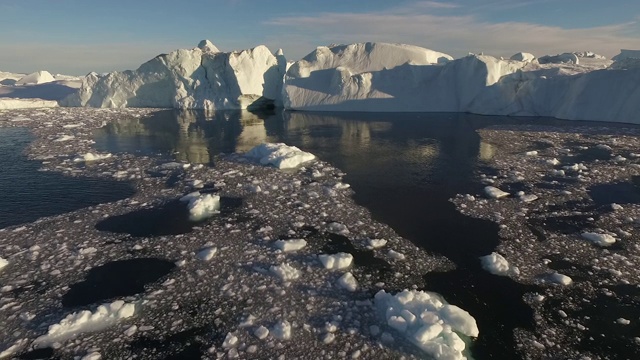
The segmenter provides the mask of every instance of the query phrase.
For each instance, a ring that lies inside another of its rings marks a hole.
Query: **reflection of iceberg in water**
[[[134,118],[126,118],[110,123],[105,127],[96,131],[97,147],[112,152],[139,152],[153,154],[161,153],[166,154],[172,154],[176,160],[194,163],[211,163],[214,155],[219,153],[244,152],[262,142],[269,141],[265,127],[265,121],[276,115],[272,113],[253,113],[245,110],[209,112],[194,110],[170,110],[153,113],[150,117],[142,119]]]
[[[416,164],[420,167],[430,168],[440,152],[438,142],[422,137],[418,139],[405,138],[400,141],[397,137],[398,130],[394,128],[398,124],[390,121],[392,116],[372,118],[371,113],[361,117],[357,114],[344,114],[287,112],[284,117],[287,142],[306,150],[314,152],[318,155],[337,153],[342,155],[336,159],[326,159],[343,169],[348,169],[353,172],[366,172],[367,168],[387,169],[390,174],[398,173],[398,178],[390,177],[376,181],[392,181],[399,185],[406,181],[413,181],[412,176],[405,171],[409,164]]]

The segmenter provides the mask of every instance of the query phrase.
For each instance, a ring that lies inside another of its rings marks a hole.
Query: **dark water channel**
[[[26,147],[31,141],[32,137],[28,129],[20,128],[0,128],[0,228],[31,222],[41,217],[57,215],[97,204],[114,201],[128,197],[134,193],[134,189],[127,183],[100,179],[82,178],[74,178],[53,172],[39,172],[40,161],[29,161],[23,152]]]
[[[481,269],[478,257],[491,253],[499,243],[498,226],[491,222],[467,217],[459,213],[448,199],[460,193],[478,193],[482,187],[472,175],[493,153],[491,145],[482,143],[476,129],[495,124],[537,124],[548,125],[575,124],[551,119],[476,116],[468,114],[368,113],[310,113],[292,112],[278,113],[220,112],[210,115],[200,112],[162,111],[149,118],[111,123],[96,132],[96,147],[101,151],[172,155],[178,160],[211,164],[214,155],[221,152],[244,152],[260,142],[283,142],[313,153],[348,173],[345,179],[355,191],[355,200],[370,210],[376,220],[388,224],[401,235],[430,252],[446,256],[456,264],[456,271],[424,274],[425,290],[439,292],[450,302],[469,311],[478,321],[481,336],[473,343],[471,351],[475,359],[520,359],[513,337],[514,327],[533,329],[533,312],[522,300],[524,294],[538,288],[519,284],[505,277],[494,276]]]

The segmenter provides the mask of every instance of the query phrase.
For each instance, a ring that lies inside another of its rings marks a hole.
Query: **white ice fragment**
[[[333,222],[328,225],[327,231],[344,236],[349,234],[350,233],[346,225],[340,223],[334,222]]]
[[[489,198],[498,199],[511,195],[507,192],[505,192],[495,187],[491,186],[487,186],[483,189],[485,193]]]
[[[353,292],[357,290],[358,283],[356,279],[351,272],[347,272],[338,279],[338,285],[347,290]]]
[[[374,249],[382,247],[386,245],[387,244],[387,240],[383,239],[369,239],[367,240],[368,246],[369,248],[373,248]]]
[[[497,275],[506,276],[514,274],[516,275],[519,274],[519,270],[515,267],[511,267],[507,260],[501,255],[498,253],[494,252],[488,255],[480,257],[481,262],[483,268],[493,274]]]
[[[259,326],[254,332],[254,336],[261,340],[265,339],[269,334],[269,330],[267,328],[263,326]]]
[[[623,318],[619,318],[615,321],[619,324],[624,325],[628,325],[632,322],[630,320]]]
[[[90,352],[81,358],[81,360],[100,360],[102,357],[102,355],[98,352]]]
[[[134,335],[137,332],[138,328],[136,325],[131,325],[126,331],[125,329],[124,335],[128,337],[130,337]]]
[[[106,159],[112,157],[112,154],[108,153],[104,154],[99,154],[89,152],[85,154],[78,157],[73,160],[75,162],[89,162],[101,160]]]
[[[212,259],[216,254],[218,250],[216,247],[205,247],[198,252],[196,256],[199,259],[204,261],[208,261]]]
[[[333,333],[328,333],[324,335],[322,340],[324,344],[328,344],[332,343],[335,339],[335,334]]]
[[[414,290],[405,290],[395,295],[393,295],[382,290],[375,295],[375,304],[379,314],[384,317],[386,323],[415,344],[427,354],[436,359],[448,359],[461,360],[465,359],[463,352],[465,348],[465,343],[457,333],[467,336],[477,337],[479,333],[475,319],[467,312],[456,306],[446,304],[442,298],[437,294]]]
[[[405,259],[405,255],[401,253],[394,250],[390,249],[387,254],[391,259],[398,261],[400,261]]]
[[[75,136],[71,135],[63,135],[52,141],[57,142],[63,142],[71,140],[75,138]]]
[[[307,242],[303,239],[292,239],[290,240],[279,240],[275,241],[274,246],[284,252],[289,252],[301,250],[303,248],[307,245]]]
[[[534,194],[523,194],[519,196],[520,200],[524,202],[530,202],[534,201],[538,199],[538,196]]]
[[[0,359],[3,359],[11,357],[13,355],[18,352],[27,344],[28,340],[26,339],[21,339],[17,341],[12,345],[6,349],[2,351],[0,351]]]
[[[230,332],[228,332],[222,344],[222,347],[226,349],[232,348],[237,346],[239,340],[235,335]]]
[[[556,158],[552,158],[554,159],[550,159],[546,160],[546,163],[550,165],[556,166],[560,164],[560,161]]]
[[[581,234],[582,237],[587,240],[594,243],[595,244],[601,246],[608,246],[614,244],[617,240],[612,236],[608,234],[601,234],[589,232],[586,232]]]
[[[203,195],[197,192],[186,195],[179,199],[182,201],[188,201],[189,217],[190,221],[200,221],[219,213],[220,207],[220,196],[216,195],[206,194]]]
[[[334,270],[339,269],[344,269],[348,268],[351,264],[353,260],[353,256],[350,254],[341,252],[336,254],[331,255],[327,254],[321,254],[317,256],[321,262],[326,269],[330,269]]]
[[[5,259],[1,257],[0,258],[0,271],[10,263]]]
[[[60,343],[75,337],[80,333],[93,332],[99,331],[113,325],[122,319],[132,317],[136,311],[136,305],[133,303],[126,303],[120,299],[111,303],[101,305],[93,312],[86,310],[73,313],[69,315],[56,324],[50,325],[47,334],[38,337],[32,344],[38,348],[50,346],[55,343]]]
[[[280,321],[274,325],[270,332],[274,338],[281,340],[288,340],[291,338],[292,334],[291,324],[288,321],[284,320]]]
[[[301,272],[297,269],[287,263],[282,263],[282,264],[270,267],[270,272],[279,278],[283,281],[288,281],[293,280],[299,278]]]
[[[529,156],[536,156],[538,155],[538,151],[528,151],[524,153],[526,154],[524,155]]]
[[[611,204],[611,209],[614,210],[622,210],[624,209],[621,205],[614,203]]]
[[[312,153],[305,152],[294,146],[288,146],[283,143],[264,143],[254,147],[245,154],[246,157],[258,160],[261,164],[266,165],[270,164],[280,169],[287,169],[297,167],[303,163],[313,160],[316,158]]]
[[[571,284],[573,281],[569,276],[563,274],[557,273],[552,273],[547,276],[548,281],[561,285],[567,286]]]

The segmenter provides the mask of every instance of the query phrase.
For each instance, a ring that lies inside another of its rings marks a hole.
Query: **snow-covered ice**
[[[375,296],[375,303],[381,316],[387,321],[388,325],[414,343],[429,355],[436,359],[462,360],[467,358],[462,354],[466,347],[465,341],[459,336],[477,337],[480,333],[475,320],[469,313],[456,306],[447,304],[438,295],[422,291],[411,290],[405,290],[394,295],[381,290]]]
[[[582,237],[587,240],[594,243],[595,244],[601,246],[608,246],[614,244],[616,241],[615,237],[612,236],[608,234],[595,233],[591,232],[586,232],[581,234]]]
[[[490,254],[480,258],[483,268],[493,274],[497,275],[508,276],[514,274],[516,275],[519,274],[519,270],[515,267],[510,266],[507,260],[501,255],[498,253],[494,252]]]
[[[307,242],[303,239],[292,239],[288,240],[279,240],[275,241],[274,246],[279,249],[285,252],[288,252],[297,251],[303,248],[307,245]]]
[[[346,253],[338,253],[336,254],[322,254],[318,255],[318,258],[322,264],[324,268],[332,270],[338,270],[345,269],[351,266],[353,259],[353,255]]]
[[[280,169],[288,169],[295,168],[304,163],[316,159],[315,155],[305,152],[294,146],[289,146],[282,143],[264,143],[254,147],[245,154],[246,157],[257,160],[264,165],[272,165]]]
[[[501,190],[493,186],[486,186],[484,189],[485,194],[489,197],[493,199],[498,199],[506,197],[510,195],[510,193]]]
[[[73,313],[69,315],[56,324],[50,325],[46,334],[39,337],[34,341],[33,345],[39,347],[48,347],[58,342],[62,342],[77,336],[79,333],[100,331],[115,324],[123,319],[131,318],[136,312],[136,304],[119,300],[111,303],[98,306],[94,312],[87,310]]]
[[[8,260],[4,259],[5,258],[0,257],[0,271],[4,268],[9,264]]]
[[[357,286],[358,286],[357,280],[353,275],[351,272],[347,272],[341,276],[338,280],[338,284],[343,288],[347,290],[352,292],[357,290]]]

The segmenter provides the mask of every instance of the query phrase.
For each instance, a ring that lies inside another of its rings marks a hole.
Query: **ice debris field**
[[[465,359],[469,342],[480,333],[473,317],[462,308],[447,304],[446,299],[418,288],[421,273],[451,267],[446,259],[431,255],[404,239],[387,226],[372,220],[367,210],[355,204],[339,170],[298,149],[281,144],[263,144],[245,154],[221,155],[213,167],[127,154],[101,154],[92,149],[92,130],[122,116],[146,116],[154,110],[44,109],[0,113],[1,125],[30,127],[37,137],[27,150],[30,157],[42,161],[43,170],[62,172],[68,175],[113,178],[131,182],[138,190],[133,197],[0,230],[0,280],[1,358],[50,354],[63,357],[105,358],[187,356],[191,350],[209,357],[310,358],[369,358],[388,357]],[[180,179],[172,186],[165,185],[169,176]],[[190,345],[179,342],[180,335],[191,339]],[[161,218],[167,210],[174,218]],[[281,170],[282,163],[294,169]]]

